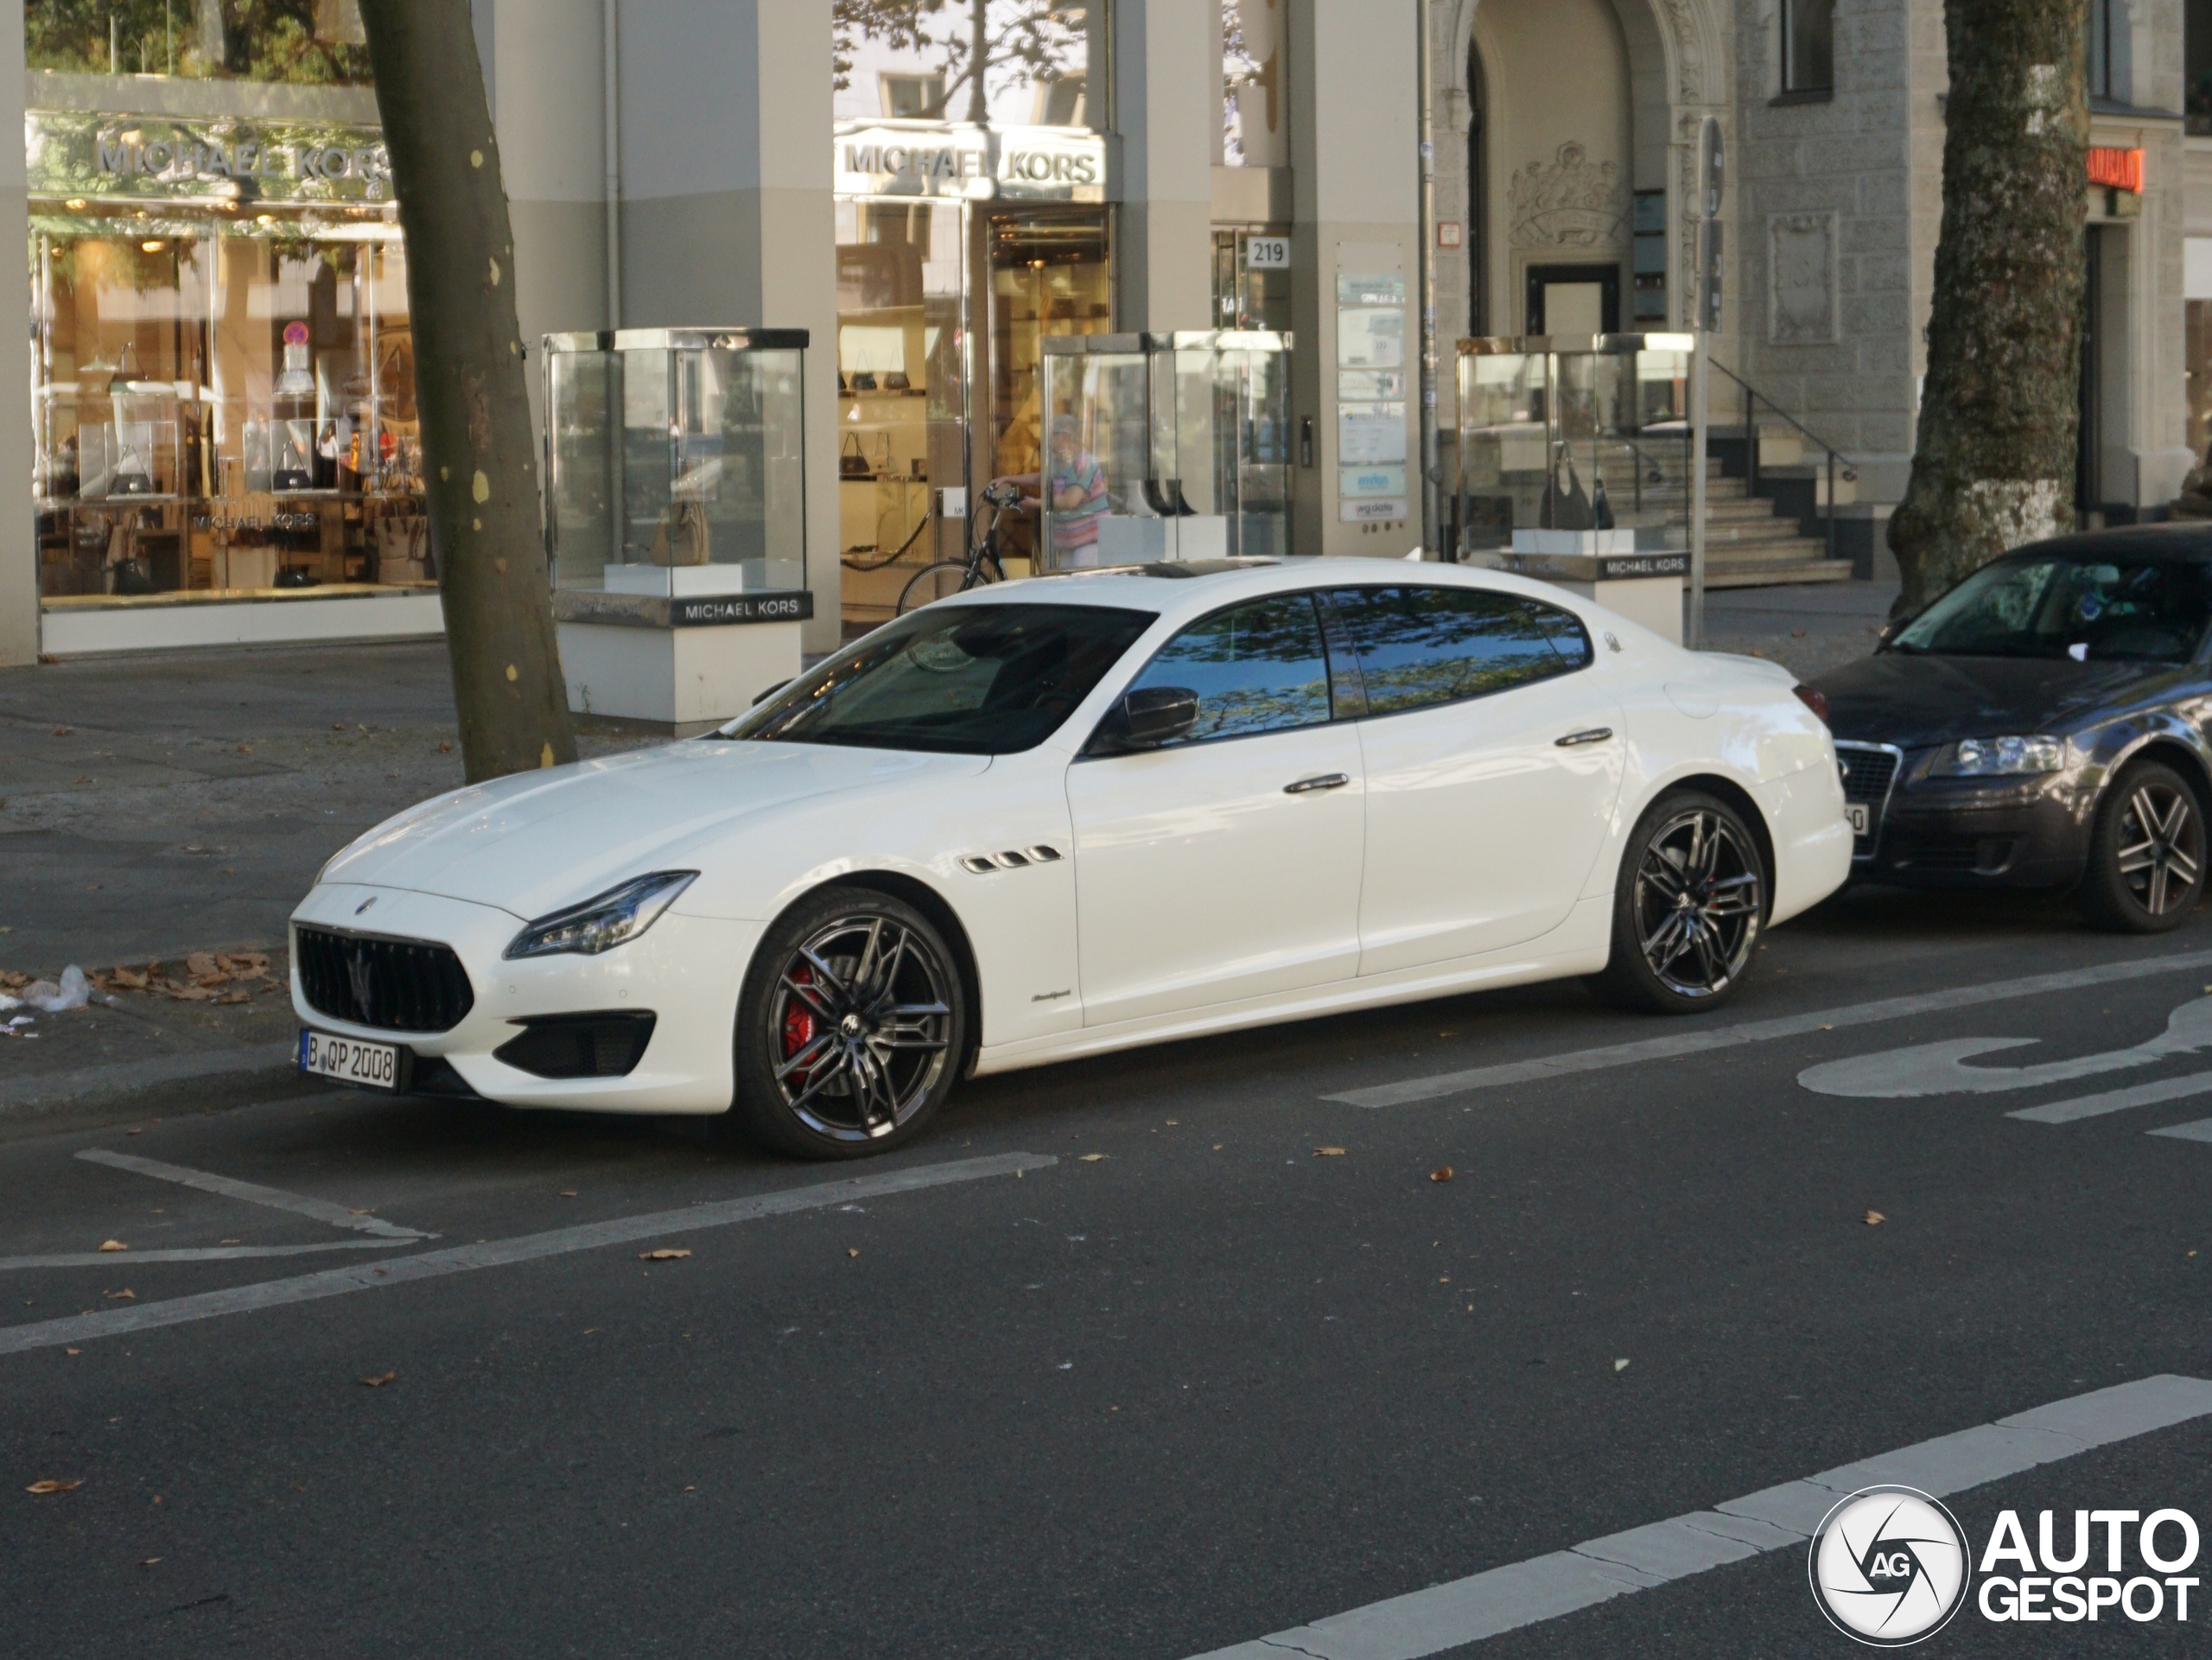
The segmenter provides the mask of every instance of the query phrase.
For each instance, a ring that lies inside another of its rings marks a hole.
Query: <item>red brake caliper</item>
[[[786,1061],[803,1052],[816,1038],[817,1031],[817,1016],[804,1001],[795,996],[788,999],[780,1027],[783,1055]],[[788,976],[794,985],[812,985],[814,978],[810,966],[801,965]],[[806,1086],[814,1067],[802,1067],[790,1075],[787,1081],[802,1090]]]

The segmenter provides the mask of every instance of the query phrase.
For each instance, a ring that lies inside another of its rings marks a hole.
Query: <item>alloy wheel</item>
[[[1762,869],[1756,852],[1726,817],[1705,806],[1688,808],[1665,821],[1647,841],[1636,873],[1632,911],[1643,959],[1653,975],[1670,991],[1688,1000],[1716,996],[1744,971],[1764,915]]]
[[[922,1107],[946,1066],[952,1028],[950,973],[930,943],[914,929],[893,917],[862,912],[839,916],[813,932],[790,954],[767,1004],[766,1034],[771,1074],[790,1112],[816,1134],[842,1142],[868,1141],[891,1134]]]
[[[2202,862],[2202,836],[2198,815],[2187,791],[2154,778],[2140,782],[2127,796],[2119,830],[2116,861],[2119,873],[2136,902],[2152,918],[2163,917],[2189,902],[2196,889]]]

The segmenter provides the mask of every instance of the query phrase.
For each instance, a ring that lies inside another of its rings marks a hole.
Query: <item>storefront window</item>
[[[29,120],[35,520],[41,594],[48,609],[324,594],[435,584],[424,508],[404,257],[383,150],[373,130],[220,121],[203,124],[40,112]]]
[[[1104,215],[1096,213],[1035,210],[993,213],[988,229],[990,266],[991,441],[994,472],[1001,477],[1037,472],[1042,453],[1041,340],[1049,336],[1105,333],[1110,329],[1111,305],[1109,252]]]
[[[367,85],[372,76],[358,0],[25,0],[26,59],[29,69],[82,73],[132,74],[338,85]]]
[[[840,121],[909,119],[995,126],[1100,127],[1103,112],[1093,99],[1091,65],[1103,63],[1103,0],[835,0],[835,118]]]

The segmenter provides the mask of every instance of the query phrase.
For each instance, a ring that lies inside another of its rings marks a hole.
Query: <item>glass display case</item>
[[[1459,344],[1458,519],[1463,551],[1511,550],[1518,531],[1633,531],[1635,549],[1681,549],[1688,547],[1690,336],[1649,334],[1462,340]]]
[[[804,330],[660,329],[548,335],[544,346],[550,466],[547,533],[556,588],[668,598],[792,590],[804,587]]]
[[[1039,563],[1046,569],[1222,557],[1282,557],[1289,552],[1288,334],[1252,331],[1048,337],[1044,340],[1042,391],[1046,445],[1039,472],[1016,478],[1040,504]]]

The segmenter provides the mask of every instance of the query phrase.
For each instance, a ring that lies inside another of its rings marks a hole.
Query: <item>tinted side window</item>
[[[1359,657],[1369,713],[1382,714],[1453,702],[1524,684],[1587,664],[1591,646],[1578,620],[1561,609],[1508,595],[1456,588],[1405,587],[1345,588],[1331,594],[1331,602],[1343,618]]]
[[[1173,636],[1132,683],[1131,690],[1155,687],[1186,687],[1199,695],[1199,716],[1185,743],[1322,723],[1331,719],[1330,685],[1319,622],[1310,595],[1295,594],[1249,602],[1207,617]]]

